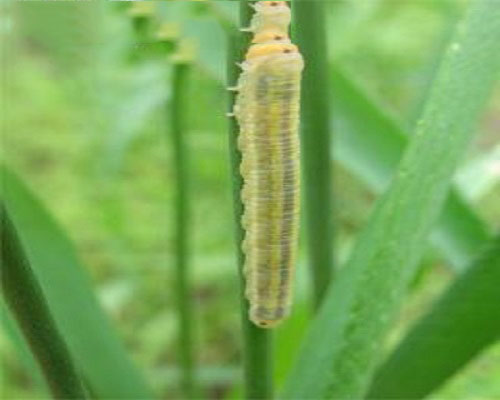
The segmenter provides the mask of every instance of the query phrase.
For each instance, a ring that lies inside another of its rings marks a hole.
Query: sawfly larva
[[[297,47],[289,42],[288,35],[269,23],[264,30],[257,32],[242,64],[242,71],[236,88],[238,92],[234,109],[234,114],[239,124],[238,145],[242,155],[240,170],[243,178],[242,201],[245,209],[242,220],[245,236],[242,246],[245,255],[244,274],[246,282],[245,294],[250,304],[249,319],[261,328],[272,328],[289,314],[292,300],[292,285],[297,254],[300,200],[300,150],[298,133],[301,73],[305,64]],[[259,2],[264,3],[285,3],[281,2]],[[254,7],[259,11],[259,3]]]

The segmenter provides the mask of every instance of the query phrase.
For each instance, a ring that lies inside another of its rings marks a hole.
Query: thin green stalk
[[[234,118],[230,118],[229,125],[229,150],[231,161],[231,169],[234,204],[235,234],[237,253],[237,261],[241,284],[241,310],[243,334],[243,353],[245,376],[245,395],[247,399],[272,399],[272,374],[273,370],[272,361],[272,341],[271,332],[257,327],[249,321],[248,316],[249,305],[244,293],[244,278],[243,273],[244,255],[241,249],[241,244],[244,237],[244,232],[241,225],[241,219],[243,212],[243,206],[240,195],[243,183],[239,168],[241,160],[241,155],[237,147],[238,125]],[[229,47],[228,52],[227,75],[228,86],[235,86],[240,70],[236,63],[241,62],[245,50],[249,43],[249,35],[233,30],[228,30]],[[246,0],[240,0],[241,26],[245,27],[249,25],[251,14],[251,8]],[[235,101],[235,94],[230,91],[229,100],[229,112],[231,112]]]
[[[299,47],[304,57],[306,66],[303,77],[301,101],[301,145],[303,166],[307,239],[309,262],[311,266],[316,307],[320,305],[331,279],[333,268],[333,229],[331,217],[332,213],[332,179],[330,149],[330,111],[328,91],[328,66],[325,21],[325,3],[321,1],[293,0],[294,40]]]
[[[1,279],[3,295],[13,314],[20,326],[24,335],[42,370],[49,385],[54,398],[69,399],[81,399],[86,398],[85,391],[76,370],[65,342],[58,329],[49,309],[41,288],[33,272],[28,258],[23,248],[15,228],[9,216],[3,202],[0,206],[1,222]]]
[[[189,251],[188,239],[189,235],[189,222],[188,183],[189,177],[186,156],[185,130],[186,120],[186,108],[188,104],[186,97],[189,64],[182,62],[174,63],[172,75],[171,129],[173,144],[176,189],[175,208],[175,242],[176,264],[176,290],[179,324],[179,350],[182,373],[182,390],[186,398],[195,398],[193,340],[192,333],[192,305],[190,297],[190,275],[188,255]]]

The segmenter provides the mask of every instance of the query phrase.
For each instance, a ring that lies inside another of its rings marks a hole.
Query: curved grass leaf
[[[49,385],[54,398],[81,399],[87,398],[81,379],[66,343],[58,328],[50,311],[42,290],[32,268],[31,263],[21,242],[17,231],[3,203],[0,203],[1,268],[0,272],[2,293],[25,338],[41,369]]]
[[[478,119],[500,70],[500,9],[496,0],[481,0],[472,3],[466,18],[444,58],[421,119],[388,190],[378,201],[372,217],[360,237],[349,261],[338,275],[309,331],[297,362],[285,386],[284,398],[360,398],[368,388],[387,331],[397,311],[409,282],[412,278],[426,246],[426,239],[443,206],[454,169],[464,153]]]
[[[33,355],[23,338],[19,327],[15,322],[7,310],[7,306],[1,298],[0,300],[0,325],[4,333],[6,338],[15,350],[20,362],[20,363],[31,379],[33,386],[37,392],[43,393],[46,398],[48,395],[48,386],[41,373],[39,366],[37,365]],[[6,397],[4,393],[0,389],[0,396]],[[5,388],[1,384],[0,387]]]
[[[429,394],[480,352],[500,338],[500,292],[499,288],[500,276],[500,236],[498,236],[475,263],[460,277],[452,285],[441,297],[429,313],[418,322],[379,370],[370,389],[368,398],[377,399],[414,399],[421,398]]]
[[[334,96],[332,96],[334,111],[334,139],[333,154],[335,158],[359,177],[375,192],[383,192],[389,183],[410,137],[400,125],[355,84],[352,80],[338,65],[333,65],[333,88]],[[456,190],[451,190],[444,208],[431,237],[432,241],[456,270],[461,270],[467,266],[482,246],[489,238],[488,228],[462,198]]]
[[[152,394],[143,380],[134,367],[92,292],[91,282],[76,257],[73,247],[64,233],[55,223],[47,212],[18,178],[5,167],[0,165],[3,186],[1,196],[25,247],[36,275],[44,292],[50,309],[69,347],[92,390],[100,398],[122,398],[127,399],[152,398]]]

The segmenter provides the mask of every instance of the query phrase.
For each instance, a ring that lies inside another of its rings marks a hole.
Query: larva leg
[[[234,105],[233,110],[234,111],[226,113],[226,116],[230,118],[232,118],[236,117],[237,114],[239,109],[238,105]]]
[[[241,69],[244,71],[247,70],[248,66],[248,64],[245,60],[244,62],[236,62],[236,65]]]

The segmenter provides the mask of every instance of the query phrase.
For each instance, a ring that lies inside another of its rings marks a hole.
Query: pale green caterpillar
[[[243,246],[245,257],[244,271],[246,282],[245,294],[250,304],[250,320],[263,329],[273,327],[289,314],[292,300],[292,285],[297,254],[300,200],[300,175],[299,138],[298,134],[301,72],[304,66],[303,59],[296,46],[290,43],[287,32],[289,20],[284,26],[281,18],[271,19],[266,15],[259,14],[260,3],[279,3],[280,8],[284,2],[258,2],[255,7],[257,13],[252,21],[255,37],[241,66],[243,70],[236,87],[238,91],[234,112],[240,127],[238,143],[243,158],[240,168],[244,183],[241,195],[244,206],[242,224],[245,231]],[[279,21],[274,26],[270,21]]]

